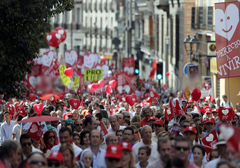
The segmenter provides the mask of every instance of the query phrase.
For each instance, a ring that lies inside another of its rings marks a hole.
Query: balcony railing
[[[108,9],[106,1],[104,4],[104,9],[107,13],[108,11]]]
[[[200,30],[204,30],[213,31],[214,33],[215,29],[215,25],[211,25],[201,24],[192,24],[191,27],[193,29],[198,30],[196,29]]]
[[[92,12],[92,3],[89,3],[89,11]]]

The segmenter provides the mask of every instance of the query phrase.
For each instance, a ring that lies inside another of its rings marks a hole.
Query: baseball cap
[[[218,108],[217,110],[216,108],[212,110],[212,113],[217,112],[218,114]]]
[[[193,132],[195,135],[197,133],[196,129],[194,127],[190,126],[189,126],[184,129],[184,133],[188,131]]]
[[[215,119],[211,117],[210,117],[206,119],[205,123],[215,123]]]
[[[214,145],[216,146],[221,145],[225,145],[226,143],[225,139],[224,141],[224,136],[221,132],[218,138],[220,140]]]
[[[104,157],[108,158],[112,158],[121,159],[122,155],[122,147],[119,145],[115,144],[112,144],[108,145],[106,152],[106,156]]]
[[[89,112],[85,114],[84,117],[93,115]]]
[[[47,159],[48,160],[56,160],[62,162],[64,162],[64,158],[62,153],[57,151],[53,152],[52,152]]]
[[[150,117],[149,119],[148,117],[148,121],[154,120],[155,121],[159,118],[154,117]]]
[[[164,121],[161,119],[159,119],[155,121],[155,124],[160,124],[165,125]]]
[[[212,110],[210,108],[206,108],[205,113],[212,113]]]
[[[190,103],[194,103],[193,99],[190,97],[188,101]]]
[[[121,143],[120,144],[121,148],[122,146],[122,150],[127,150],[132,151],[132,147],[130,143],[128,142],[123,142]]]

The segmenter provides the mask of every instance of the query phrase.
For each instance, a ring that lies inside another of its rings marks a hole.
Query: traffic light
[[[135,60],[135,70],[134,71],[135,75],[139,75],[139,61]]]
[[[159,62],[158,64],[157,62],[157,75],[156,75],[158,80],[161,80],[163,77],[163,62]]]

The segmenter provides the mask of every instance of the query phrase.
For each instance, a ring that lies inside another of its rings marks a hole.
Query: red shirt
[[[147,119],[148,120],[145,116],[140,122],[141,127],[143,127],[143,126],[148,124],[148,123]]]

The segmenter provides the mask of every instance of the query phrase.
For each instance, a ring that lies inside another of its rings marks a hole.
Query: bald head
[[[109,133],[106,138],[106,142],[107,146],[110,144],[117,144],[118,142],[118,137],[113,133]]]

